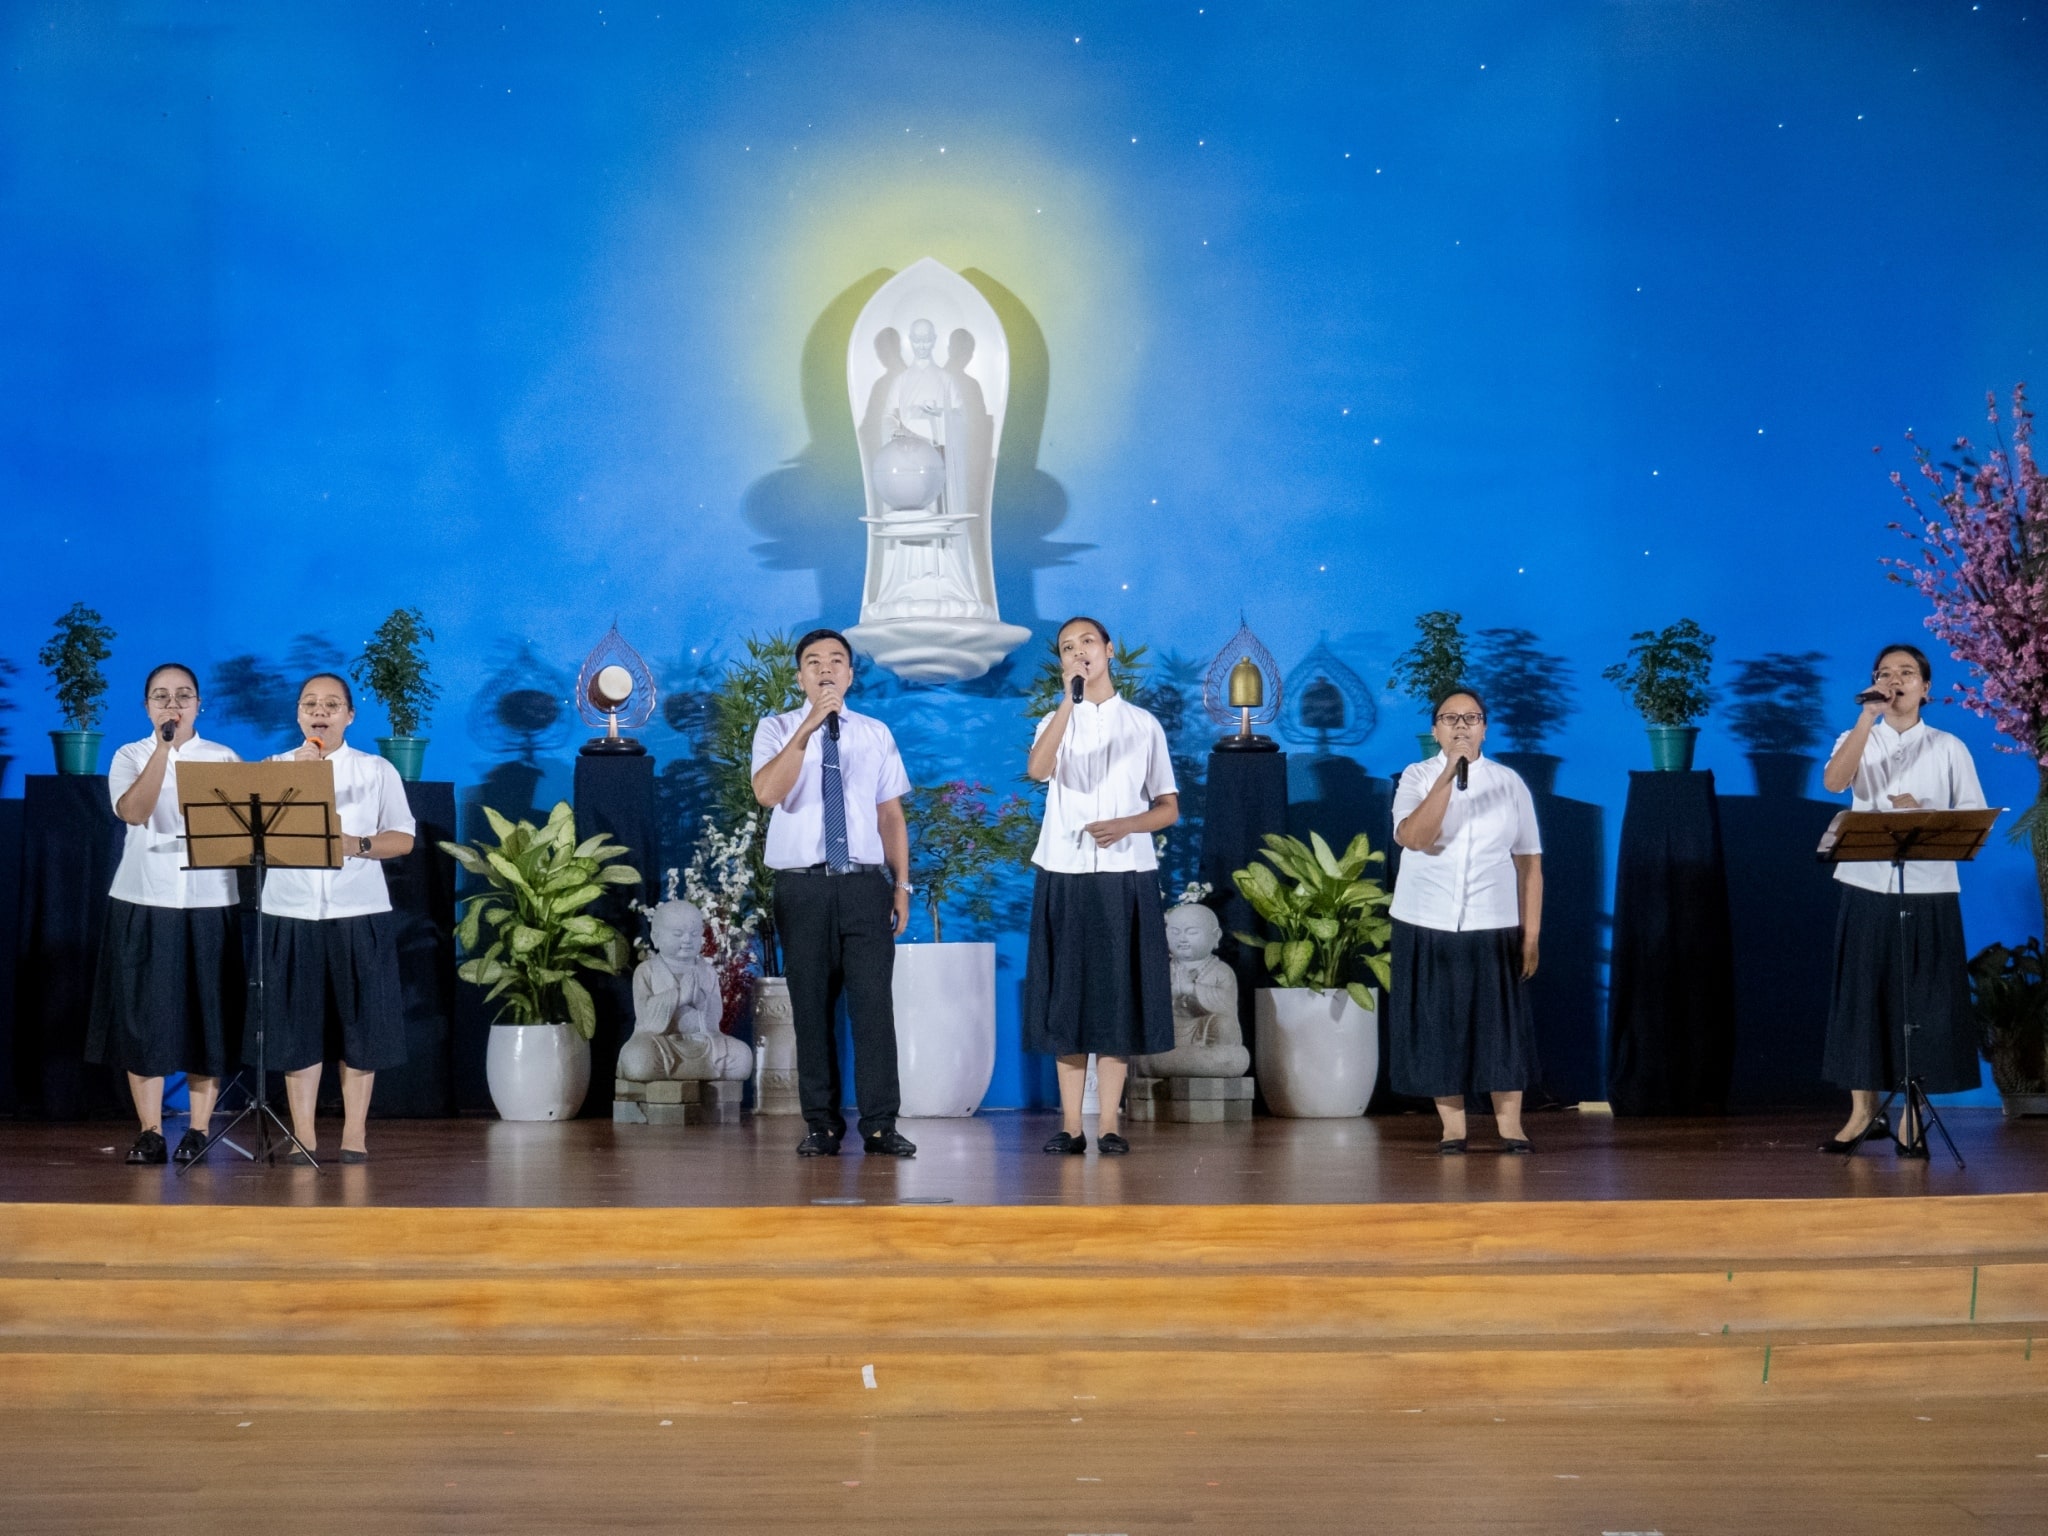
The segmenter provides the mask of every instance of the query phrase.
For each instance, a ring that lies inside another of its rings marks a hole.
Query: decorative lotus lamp
[[[658,700],[652,674],[643,658],[622,638],[614,624],[585,660],[578,679],[576,705],[586,724],[606,727],[605,734],[591,739],[580,750],[581,755],[644,756],[647,747],[634,738],[621,735],[621,727],[632,729],[644,726],[651,718]]]
[[[1370,737],[1377,724],[1377,709],[1371,690],[1362,677],[1333,653],[1323,638],[1287,677],[1288,702],[1281,728],[1288,739],[1312,743],[1319,753],[1328,755],[1333,748],[1360,744]]]
[[[1204,686],[1204,706],[1211,718],[1219,723],[1237,723],[1237,733],[1218,739],[1215,751],[1274,752],[1280,750],[1272,739],[1254,732],[1253,726],[1269,724],[1278,719],[1285,693],[1277,663],[1270,652],[1241,619],[1239,630],[1219,652],[1208,668]]]

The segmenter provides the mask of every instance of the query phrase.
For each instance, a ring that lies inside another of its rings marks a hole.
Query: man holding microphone
[[[911,787],[892,734],[881,721],[846,710],[843,698],[853,679],[852,648],[838,631],[817,628],[799,639],[794,655],[807,706],[763,719],[756,730],[752,755],[754,796],[770,810],[765,859],[775,872],[774,913],[791,1000],[798,1055],[800,1105],[809,1131],[797,1149],[800,1156],[837,1156],[845,1127],[833,1015],[843,992],[850,1012],[860,1130],[867,1154],[913,1158],[917,1147],[895,1129],[900,1102],[892,990],[895,941],[907,927],[910,894],[907,826],[901,798]]]

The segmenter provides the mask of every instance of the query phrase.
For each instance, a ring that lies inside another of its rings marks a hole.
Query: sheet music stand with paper
[[[1893,866],[1893,887],[1887,894],[1905,897],[1905,865],[1910,862],[1969,862],[1978,854],[2003,808],[1955,810],[1919,809],[1883,811],[1842,811],[1832,819],[1815,851],[1824,863],[1887,863]],[[1903,1090],[1906,1139],[1899,1143],[1903,1156],[1927,1157],[1926,1127],[1931,1122],[1939,1132],[1959,1170],[1967,1166],[1911,1068],[1911,1039],[1917,1028],[1910,1017],[1910,993],[1906,973],[1908,906],[1901,898],[1898,915],[1898,962],[1901,1028],[1903,1088],[1890,1090],[1879,1113],[1889,1108],[1893,1096]]]
[[[209,1136],[198,1157],[178,1168],[180,1176],[220,1142],[253,1162],[258,1156],[275,1163],[280,1144],[272,1135],[273,1125],[289,1149],[313,1160],[268,1102],[266,937],[262,898],[269,868],[340,869],[344,861],[331,762],[284,760],[255,763],[182,762],[176,765],[176,789],[186,827],[187,869],[252,868],[255,872],[257,919],[253,1021],[256,1043],[253,1087],[245,1084],[247,1102],[221,1130]],[[248,1152],[227,1137],[252,1114],[256,1120],[257,1150]]]

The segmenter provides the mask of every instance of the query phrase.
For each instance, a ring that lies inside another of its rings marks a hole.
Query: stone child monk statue
[[[635,1031],[619,1052],[617,1076],[630,1081],[744,1081],[752,1074],[753,1056],[743,1042],[721,1032],[722,1005],[715,967],[703,955],[704,924],[698,909],[689,902],[670,898],[655,908],[649,922],[653,952],[633,971]]]
[[[1176,1046],[1169,1052],[1134,1058],[1132,1072],[1152,1077],[1243,1077],[1251,1061],[1238,1021],[1238,982],[1232,970],[1214,954],[1221,937],[1220,924],[1213,910],[1198,903],[1186,903],[1170,907],[1164,916]]]

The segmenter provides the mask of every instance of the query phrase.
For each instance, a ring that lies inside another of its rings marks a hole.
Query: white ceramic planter
[[[907,1118],[962,1117],[973,1115],[989,1088],[995,1060],[995,947],[993,943],[899,944],[894,960],[893,993],[902,1115]]]
[[[764,976],[754,979],[753,1022],[756,1045],[756,1115],[801,1115],[793,1016],[786,977]]]
[[[1363,1115],[1377,1079],[1379,1060],[1376,1012],[1360,1009],[1345,990],[1321,992],[1306,988],[1257,990],[1255,998],[1256,1077],[1268,1107],[1276,1115],[1295,1118],[1349,1118]]]
[[[580,1110],[589,1092],[591,1072],[590,1044],[568,1024],[518,1025],[494,1024],[491,1028],[486,1061],[487,1080],[492,1100],[501,1118],[508,1121],[547,1121],[572,1119]]]

